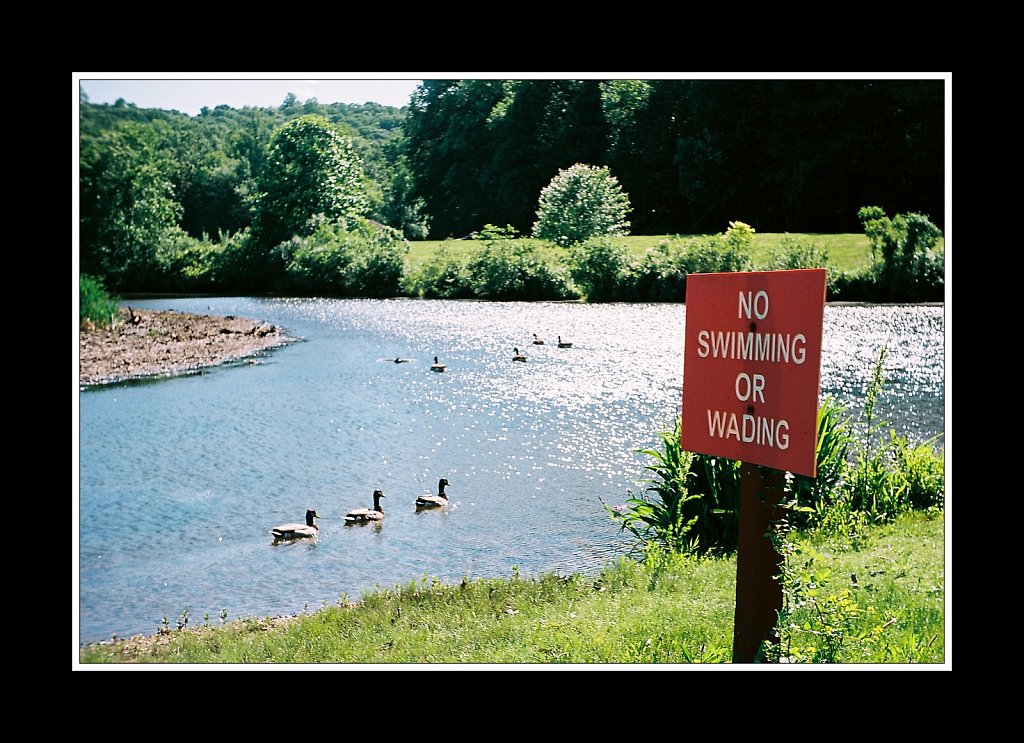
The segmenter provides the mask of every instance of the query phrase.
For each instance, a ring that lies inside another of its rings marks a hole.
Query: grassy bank
[[[281,622],[255,617],[168,632],[153,637],[90,645],[79,650],[82,664],[639,664],[730,664],[735,602],[736,558],[698,559],[681,555],[636,561],[624,558],[595,577],[549,575],[540,578],[474,579],[451,585],[427,578],[352,601],[342,595],[333,606]],[[801,594],[805,603],[784,623],[782,650],[796,660],[808,661],[812,645],[820,648],[814,659],[849,664],[947,664],[945,609],[945,524],[941,512],[917,513],[900,517],[895,522],[825,539],[803,535],[795,542],[803,548],[788,563],[799,574],[814,574],[816,595]]]

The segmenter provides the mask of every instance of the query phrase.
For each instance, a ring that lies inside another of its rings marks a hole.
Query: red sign
[[[816,475],[816,441],[826,269],[708,274],[691,274],[687,276],[681,446],[685,450],[752,463],[812,477]]]

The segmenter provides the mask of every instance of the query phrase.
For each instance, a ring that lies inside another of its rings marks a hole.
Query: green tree
[[[387,184],[378,213],[381,221],[401,231],[406,238],[418,240],[428,239],[430,220],[425,211],[426,204],[422,198],[412,196],[413,179],[407,158],[404,153],[404,142],[399,138],[387,143],[383,149],[389,160],[386,180]]]
[[[486,177],[485,167],[496,147],[492,112],[509,96],[508,84],[499,80],[426,80],[413,94],[404,127],[405,151],[412,180],[409,199],[422,199],[424,211],[430,218],[431,234],[436,237],[462,236],[489,222],[499,222],[500,216],[494,214],[492,193],[493,186]]]
[[[595,80],[523,80],[505,82],[506,97],[493,108],[487,123],[495,143],[481,163],[483,177],[489,186],[486,190],[491,198],[491,207],[486,216],[491,223],[514,225],[519,231],[528,232],[535,217],[535,198],[557,170],[579,162],[604,164],[606,129],[602,112],[600,82]]]
[[[157,250],[160,243],[172,233],[181,233],[176,223],[181,213],[173,182],[176,167],[165,145],[167,126],[164,122],[144,123],[124,122],[114,129],[103,133],[96,142],[96,147],[82,152],[80,175],[81,203],[80,226],[80,265],[82,272],[105,278],[113,289],[124,289],[131,283],[136,288],[144,288],[157,271]]]
[[[561,246],[569,246],[597,236],[612,235],[625,235],[629,233],[629,223],[626,218],[631,210],[628,197],[608,168],[577,163],[569,168],[560,170],[541,192],[533,232],[535,237],[551,240]]]
[[[321,116],[301,116],[276,130],[270,142],[269,153],[259,175],[253,217],[253,236],[259,246],[266,251],[294,236],[307,237],[322,223],[342,223],[365,214],[367,200],[361,161],[354,152],[351,140]]]

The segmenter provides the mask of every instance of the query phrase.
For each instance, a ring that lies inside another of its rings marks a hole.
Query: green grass
[[[819,246],[828,251],[829,261],[836,270],[846,273],[858,273],[871,265],[872,258],[870,244],[867,237],[863,234],[850,233],[838,234],[792,233],[757,233],[754,237],[752,255],[753,263],[757,265],[764,261],[773,250],[778,250],[784,239],[788,238],[802,244],[811,243]]]
[[[118,311],[117,300],[109,294],[104,287],[102,281],[83,273],[80,277],[79,301],[80,329],[93,328],[109,328],[112,324]]]
[[[812,243],[828,250],[830,263],[835,270],[848,273],[856,273],[868,267],[871,263],[870,244],[865,234],[755,233],[751,255],[754,265],[760,265],[773,250],[779,249],[786,238],[805,244]],[[406,257],[406,273],[419,267],[443,244],[447,242],[455,253],[463,252],[468,254],[480,246],[481,242],[472,240],[449,240],[445,241],[411,241],[409,251]],[[628,246],[632,255],[639,256],[663,240],[678,237],[685,239],[701,237],[692,236],[654,235],[650,236],[629,236],[616,239]],[[533,238],[522,238],[527,242],[546,247],[551,253],[567,257],[568,251],[545,241]]]
[[[280,623],[252,616],[224,624],[165,632],[155,637],[88,645],[80,650],[80,663],[299,664],[722,664],[731,663],[735,598],[736,558],[699,559],[677,555],[639,563],[624,557],[596,577],[547,575],[538,578],[476,579],[448,585],[429,578],[369,594],[352,604],[343,596],[333,605]],[[918,512],[858,534],[856,539],[801,537],[816,550],[819,574],[826,567],[833,580],[819,588],[822,593],[847,591],[863,610],[844,627],[845,641],[833,659],[840,663],[945,663],[944,519]],[[812,626],[815,618],[794,615],[791,620]]]

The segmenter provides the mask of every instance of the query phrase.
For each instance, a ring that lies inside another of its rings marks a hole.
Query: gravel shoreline
[[[296,341],[280,328],[269,323],[235,316],[196,315],[169,310],[157,311],[122,308],[111,329],[79,328],[79,387],[85,387],[117,383],[137,379],[193,373],[202,369],[255,357],[262,352]]]

